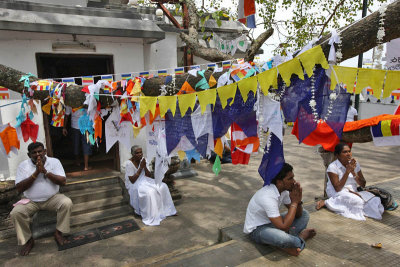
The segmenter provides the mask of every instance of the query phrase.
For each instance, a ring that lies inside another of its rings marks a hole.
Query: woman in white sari
[[[146,161],[143,157],[142,147],[134,146],[131,149],[132,158],[126,162],[125,169],[125,184],[130,196],[130,204],[134,209],[135,213],[141,216],[144,224],[149,225],[160,225],[160,222],[168,216],[176,215],[176,211],[167,185],[164,183],[157,184],[153,178],[150,178],[151,174],[146,165]]]
[[[365,187],[366,183],[365,179],[361,170],[360,165],[352,156],[351,149],[347,144],[339,143],[335,148],[335,152],[334,153],[337,159],[329,165],[327,171],[328,179],[326,191],[329,198],[326,200],[319,200],[316,207],[317,210],[325,206],[329,209],[345,217],[357,220],[365,220],[365,216],[380,220],[384,211],[384,208],[379,197],[377,197],[371,193],[364,191],[357,191],[357,186]]]

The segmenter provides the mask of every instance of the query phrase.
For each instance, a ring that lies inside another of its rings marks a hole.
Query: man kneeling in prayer
[[[314,228],[306,229],[309,219],[309,215],[307,211],[302,209],[302,189],[300,185],[294,178],[293,168],[289,163],[284,163],[282,169],[272,181],[270,185],[267,185],[257,191],[251,199],[247,208],[246,217],[244,227],[244,232],[250,235],[250,238],[257,243],[275,246],[285,251],[291,255],[298,256],[305,246],[305,240],[313,237],[317,234]],[[281,214],[279,210],[282,203],[288,208],[287,212]]]

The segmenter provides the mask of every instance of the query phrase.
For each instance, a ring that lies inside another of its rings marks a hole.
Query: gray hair
[[[134,155],[137,149],[142,148],[140,146],[136,145],[135,145],[131,147],[131,154]]]

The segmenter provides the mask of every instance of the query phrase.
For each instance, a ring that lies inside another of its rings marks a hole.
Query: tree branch
[[[380,13],[377,11],[348,27],[345,27],[340,33],[342,44],[342,55],[343,53],[342,61],[354,57],[371,49],[377,45],[377,33],[379,26]],[[383,39],[383,43],[389,42],[389,41],[400,37],[400,23],[398,23],[398,19],[400,16],[400,0],[388,5],[386,11],[384,27],[385,29],[385,35]],[[329,41],[331,34],[327,34],[320,39],[316,44],[321,46],[326,57],[328,57],[330,48]]]
[[[324,30],[330,21],[334,16],[339,6],[340,6],[346,1],[344,0],[343,0],[337,4],[334,9],[332,13],[324,24],[322,28],[321,32],[319,36],[323,36],[322,35],[324,31]]]
[[[250,47],[251,48],[246,51],[245,61],[253,61],[255,55],[260,48],[265,42],[267,39],[271,37],[274,31],[274,29],[273,28],[269,28],[269,29],[261,34],[255,39],[252,42]]]

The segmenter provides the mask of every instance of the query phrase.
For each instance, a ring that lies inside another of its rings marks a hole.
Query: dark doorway
[[[43,79],[48,78],[52,78],[56,80],[59,78],[87,76],[94,76],[94,83],[101,79],[100,75],[110,74],[114,73],[113,62],[113,55],[61,54],[36,53],[38,76]],[[54,127],[50,124],[51,120],[51,115],[43,114],[43,116],[48,116],[44,120],[48,155],[60,159],[67,173],[75,173],[83,170],[83,156],[80,152],[80,166],[76,166],[70,127],[70,116],[68,122],[67,129],[69,129],[67,137],[63,135],[62,127]],[[101,142],[97,145],[92,146],[92,154],[89,158],[89,164],[94,170],[90,172],[97,171],[102,172],[108,170],[119,170],[119,152],[118,145],[114,145],[107,154],[106,151],[106,144],[104,130],[104,123],[107,117],[103,119],[103,136]],[[77,78],[74,83],[81,84],[81,79]]]

